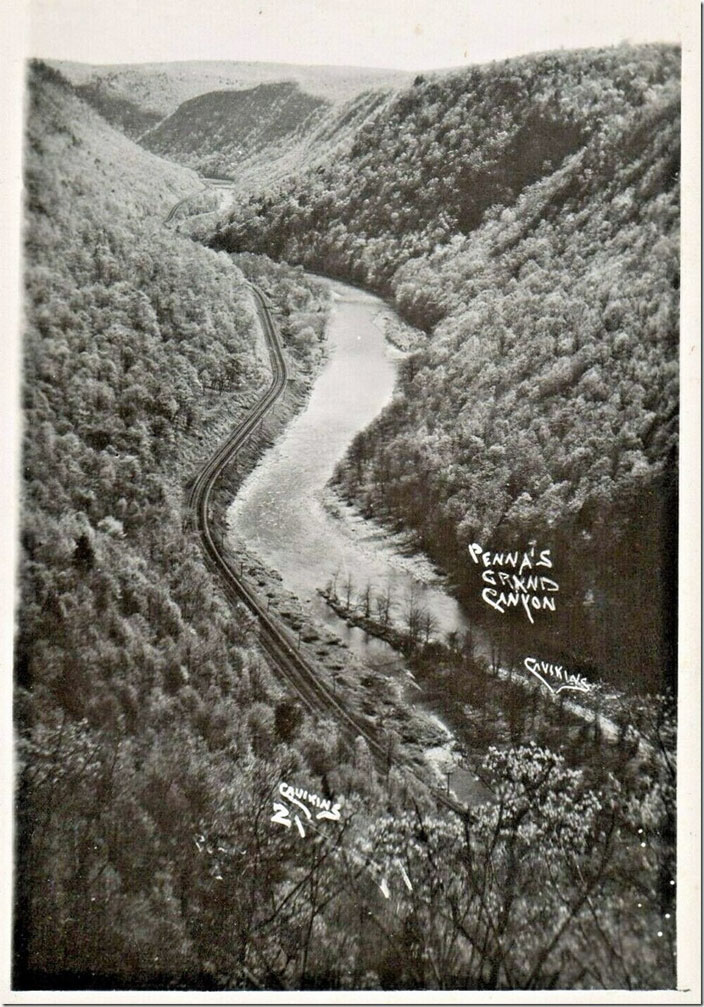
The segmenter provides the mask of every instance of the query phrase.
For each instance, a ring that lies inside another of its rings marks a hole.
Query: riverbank
[[[326,355],[298,381],[291,382],[280,407],[267,417],[245,453],[220,482],[216,496],[220,534],[252,583],[331,691],[344,695],[346,704],[376,732],[383,731],[402,745],[415,769],[432,774],[437,786],[445,770],[470,772],[492,745],[509,746],[535,740],[588,762],[611,733],[596,714],[592,721],[562,697],[542,696],[537,682],[527,698],[525,682],[504,671],[497,657],[493,671],[487,658],[439,650],[441,640],[465,641],[474,630],[446,590],[447,580],[417,552],[412,537],[384,529],[342,503],[329,488],[330,474],[358,428],[375,416],[391,393],[395,373],[392,358],[382,346],[378,301],[355,292],[345,301],[345,289],[331,283],[336,296],[329,324],[335,327]],[[369,399],[369,372],[383,359],[388,381]],[[346,602],[334,612],[319,596],[330,581]],[[372,616],[386,604],[385,632],[381,633]],[[399,630],[399,615],[412,623]],[[357,411],[360,399],[365,402],[361,416]],[[385,652],[373,646],[381,638]],[[410,646],[403,636],[410,630]],[[353,608],[358,618],[347,618]]]
[[[449,581],[445,573],[434,564],[417,546],[414,533],[405,529],[395,531],[379,523],[375,518],[363,514],[354,503],[346,500],[340,495],[335,486],[328,483],[321,492],[322,507],[338,524],[340,533],[362,550],[370,552],[383,548],[389,555],[389,562],[392,567],[407,574],[419,583],[437,586],[449,591]]]
[[[398,676],[384,674],[358,660],[338,635],[315,619],[308,605],[283,585],[281,575],[261,561],[248,543],[227,541],[226,516],[228,506],[249,473],[255,469],[269,448],[276,443],[293,418],[305,408],[317,375],[325,364],[327,355],[321,343],[314,357],[301,367],[291,360],[291,379],[279,405],[264,417],[244,450],[222,474],[213,490],[211,526],[222,551],[229,553],[230,562],[244,576],[309,664],[317,668],[322,681],[334,695],[344,696],[345,704],[375,735],[387,738],[390,751],[402,747],[403,755],[398,761],[399,765],[407,764],[433,787],[440,787],[443,782],[432,761],[426,759],[425,752],[447,747],[446,731],[404,701],[402,683]],[[226,433],[224,416],[208,436],[211,442]],[[250,399],[238,403],[240,411],[246,411],[258,397],[253,391]],[[252,619],[249,632],[254,643],[257,635],[256,620]],[[282,326],[290,332],[290,314],[285,313]],[[279,683],[282,696],[287,692],[285,684]],[[243,611],[243,623],[249,621]]]
[[[383,730],[407,752],[407,760],[436,787],[446,782],[438,768],[436,754],[442,751],[447,758],[457,761],[455,740],[433,712],[419,706],[408,692],[409,673],[391,649],[370,651],[373,641],[362,632],[349,633],[343,621],[326,619],[326,610],[314,591],[293,590],[277,564],[259,552],[263,524],[272,520],[277,533],[282,510],[278,500],[265,497],[263,505],[254,513],[254,534],[240,534],[227,511],[233,498],[237,506],[245,485],[256,488],[275,458],[288,455],[291,431],[310,411],[310,396],[319,390],[321,370],[327,370],[332,350],[328,345],[304,381],[290,383],[277,408],[267,415],[249,445],[223,473],[213,494],[214,524],[222,541],[218,546],[228,550],[234,562],[280,622],[308,662],[319,669],[321,679],[332,692],[345,695],[345,703],[378,731]],[[398,350],[385,350],[376,298],[355,296],[353,311],[369,316],[376,333],[368,338],[393,360],[398,358]],[[283,536],[283,548],[296,573],[306,566],[294,533]],[[331,472],[350,436],[340,431],[342,447],[328,445]],[[311,507],[317,503],[317,492],[302,496],[303,524],[307,525]],[[358,346],[356,328],[352,346],[355,359],[367,364],[366,345]],[[438,574],[429,567],[422,575],[425,582],[439,582]],[[292,480],[296,489],[300,488],[301,471],[294,462]],[[453,788],[460,799],[476,798],[476,793]],[[409,578],[410,543],[401,572]],[[337,528],[338,524],[321,508],[319,517]],[[375,403],[365,406],[371,417],[377,413]],[[391,564],[382,563],[380,569],[384,576],[388,575]],[[281,491],[282,479],[274,478],[275,492]],[[378,559],[379,542],[368,550]],[[389,393],[395,370],[389,370]],[[320,482],[324,487],[329,477],[327,470]],[[393,552],[387,543],[385,559]],[[284,490],[283,508],[290,495]],[[347,291],[336,291],[343,300]],[[264,536],[265,545],[270,545],[270,536]],[[357,400],[353,392],[347,401]],[[337,408],[338,396],[331,396]]]
[[[318,670],[321,679],[334,694],[344,698],[346,704],[373,729],[381,731],[395,753],[401,746],[403,754],[397,764],[406,764],[436,788],[445,789],[460,802],[470,806],[490,800],[490,793],[481,781],[474,767],[485,752],[476,752],[477,758],[467,758],[467,750],[436,710],[427,703],[427,697],[405,661],[395,662],[393,671],[385,672],[364,663],[335,631],[320,621],[310,601],[305,602],[286,589],[278,572],[268,567],[243,542],[237,544],[233,554],[242,573],[259,596],[267,601],[267,609],[288,631],[302,656]]]
[[[371,549],[382,545],[394,551],[393,565],[408,572],[421,583],[438,585],[449,592],[452,588],[448,575],[437,567],[416,545],[414,532],[405,529],[396,531],[382,524],[372,516],[363,515],[355,502],[344,499],[335,485],[327,485],[323,498],[326,509],[340,524],[341,533],[356,541],[360,548]],[[598,723],[598,730],[612,742],[625,732],[633,740],[636,734],[627,722],[632,698],[600,681],[592,681],[589,689],[580,695],[579,701],[566,695],[562,700],[563,708],[584,721]],[[319,589],[319,593],[333,611],[349,625],[360,627],[368,634],[386,642],[398,652],[408,653],[408,633],[397,626],[403,616],[400,601],[382,622],[371,613],[367,615],[360,609],[359,602],[349,606],[339,598],[332,598],[329,584]],[[503,649],[514,650],[514,646],[506,648],[506,640],[492,644],[489,631],[477,623],[472,626],[474,652],[489,666],[493,664],[493,674],[512,680],[523,687],[532,688],[537,684],[524,671],[499,663]],[[445,643],[437,638],[433,642]]]
[[[455,639],[449,645],[431,637],[421,610],[401,628],[383,609],[376,616],[358,600],[339,595],[334,584],[319,592],[327,605],[345,622],[383,640],[401,654],[408,665],[413,686],[423,694],[423,701],[437,711],[457,737],[459,747],[479,755],[488,743],[512,745],[534,741],[570,755],[585,747],[600,749],[605,741],[630,758],[638,757],[651,758],[657,753],[646,728],[648,717],[643,700],[638,704],[630,697],[605,690],[600,686],[591,687],[578,702],[563,690],[556,693],[529,674],[491,663],[478,654],[471,635],[463,640]],[[583,753],[590,759],[594,752]]]

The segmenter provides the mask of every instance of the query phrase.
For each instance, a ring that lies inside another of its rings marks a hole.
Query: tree
[[[369,619],[371,611],[372,591],[372,585],[368,581],[365,587],[358,597],[358,604],[361,605],[365,618]]]
[[[416,584],[412,583],[407,592],[405,601],[404,614],[406,629],[407,646],[413,651],[420,635],[422,622],[425,611],[419,603],[418,596],[418,589]]]
[[[385,629],[388,626],[390,618],[390,610],[392,602],[391,587],[387,581],[384,591],[376,594],[375,601],[376,609],[380,620]]]
[[[343,583],[343,596],[345,603],[345,610],[349,612],[353,592],[354,584],[351,572],[349,572],[346,577]]]
[[[299,727],[303,720],[303,712],[298,701],[291,699],[286,699],[279,702],[275,708],[275,730],[277,735],[283,742],[290,743],[296,735]]]
[[[439,624],[437,619],[428,609],[424,609],[420,618],[420,630],[423,636],[423,643],[427,646],[430,640],[431,636],[437,632]]]

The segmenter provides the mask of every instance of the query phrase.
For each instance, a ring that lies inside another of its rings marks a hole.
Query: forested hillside
[[[100,66],[54,61],[50,64],[72,83],[78,95],[95,108],[106,121],[153,152],[197,170],[201,175],[229,178],[241,192],[254,188],[263,191],[294,173],[320,164],[342,142],[349,139],[373,111],[412,78],[407,72],[367,68],[217,62]]]
[[[252,90],[211,92],[185,102],[170,116],[143,138],[143,145],[151,150],[198,169],[204,175],[236,171],[239,162],[265,148],[280,148],[291,143],[303,133],[308,132],[318,123],[329,103],[303,92],[294,84],[281,83],[261,85]]]
[[[102,120],[57,73],[39,62],[30,68],[27,109],[21,557],[16,649],[17,794],[13,989],[424,989],[669,988],[675,985],[674,756],[671,711],[645,703],[633,711],[633,728],[612,745],[588,728],[579,753],[550,750],[541,737],[485,748],[477,771],[492,798],[459,816],[440,809],[428,790],[401,770],[402,744],[389,732],[387,762],[374,761],[362,736],[350,741],[338,723],[313,718],[264,661],[253,621],[225,598],[202,557],[196,534],[184,529],[183,499],[187,482],[270,381],[243,275],[228,257],[177,236],[163,224],[170,206],[199,185],[193,173],[145,152]],[[295,271],[243,256],[277,307],[293,384],[311,369],[326,301],[318,286]],[[426,351],[407,365],[404,382],[432,363],[457,320],[449,316]],[[302,819],[282,814],[280,799],[294,793]],[[467,683],[482,683],[475,666],[457,653]],[[376,463],[371,453],[360,467],[360,488]],[[404,390],[398,418],[411,422]]]
[[[26,167],[27,320],[24,341],[24,416],[21,591],[16,649],[16,712],[20,732],[15,975],[20,986],[163,983],[223,983],[213,972],[210,916],[223,920],[212,850],[196,846],[198,834],[232,831],[232,815],[248,820],[253,802],[267,802],[271,784],[307,765],[306,745],[319,765],[331,764],[330,786],[351,785],[355,771],[331,755],[338,743],[334,728],[314,743],[304,713],[282,693],[259,656],[247,620],[233,615],[203,563],[197,542],[183,531],[182,488],[193,472],[191,458],[204,458],[269,381],[268,370],[258,361],[252,305],[241,274],[228,259],[170,234],[162,222],[169,205],[198,186],[195,175],[143,152],[90,111],[55,72],[37,63],[30,73]],[[295,300],[307,318],[320,307],[320,295],[296,279]],[[285,863],[288,848],[276,831],[264,857]],[[281,270],[276,280],[288,297],[290,282]],[[304,359],[311,349],[302,343],[292,349]],[[252,901],[245,884],[236,897]]]
[[[75,86],[76,93],[96,110],[104,119],[130,137],[136,139],[160,122],[164,116],[148,107],[144,108],[139,103],[115,93],[110,88],[102,86],[100,83],[92,81]]]
[[[172,115],[141,137],[140,142],[148,149],[193,168],[202,175],[229,178],[238,191],[267,191],[274,186],[285,184],[282,180],[328,160],[332,152],[344,144],[346,151],[361,125],[391,97],[388,91],[365,92],[340,105],[313,96],[291,83],[261,84],[250,90],[212,92],[183,103]]]
[[[277,195],[253,196],[212,237],[214,247],[251,248],[354,280],[393,297],[402,313],[431,334],[426,347],[407,361],[395,402],[358,440],[337,481],[373,513],[395,517],[417,530],[420,544],[448,568],[469,600],[481,590],[466,547],[474,541],[490,549],[521,548],[534,538],[552,547],[562,573],[560,615],[539,626],[572,659],[639,688],[659,689],[674,667],[677,412],[679,137],[679,51],[662,45],[541,55],[417,80],[361,127],[347,157],[339,158]]]

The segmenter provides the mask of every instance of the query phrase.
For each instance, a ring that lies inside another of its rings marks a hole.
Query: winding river
[[[316,592],[335,579],[339,594],[351,576],[353,598],[370,583],[374,592],[391,591],[392,613],[400,621],[412,595],[415,604],[432,613],[440,635],[469,626],[459,605],[443,588],[440,578],[426,559],[405,556],[386,532],[343,507],[343,517],[334,516],[335,502],[326,486],[336,465],[357,432],[367,426],[391,399],[401,354],[384,337],[385,320],[398,318],[384,302],[364,291],[327,279],[334,300],[327,328],[328,358],[315,383],[308,404],[242,485],[228,515],[229,534],[282,576],[284,587],[298,596],[316,618],[328,624],[365,663],[379,665],[398,659],[392,648],[337,618]]]

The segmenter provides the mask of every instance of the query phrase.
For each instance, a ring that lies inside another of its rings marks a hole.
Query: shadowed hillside
[[[115,93],[95,82],[90,82],[74,86],[76,93],[96,110],[108,122],[133,139],[137,139],[145,132],[159,123],[162,118],[161,114],[147,108],[143,108],[137,103]]]
[[[252,91],[207,94],[184,104],[170,117],[140,140],[144,146],[196,169],[202,174],[230,179],[235,193],[270,192],[285,185],[306,169],[312,170],[347,151],[361,127],[392,99],[388,92],[365,92],[341,105],[330,105],[301,92],[294,84],[261,85]]]
[[[267,153],[293,143],[302,134],[310,131],[319,121],[328,103],[302,92],[297,85],[282,83],[261,85],[253,90],[211,92],[185,102],[168,118],[142,138],[142,144],[149,149],[196,168],[204,175],[236,171],[238,163],[267,149]]]
[[[95,108],[108,122],[150,150],[195,169],[202,175],[229,178],[240,192],[266,189],[303,170],[321,164],[341,143],[348,142],[365,120],[411,78],[405,72],[355,68],[246,63],[184,63],[104,67],[55,61],[51,63],[74,85],[77,94]]]

